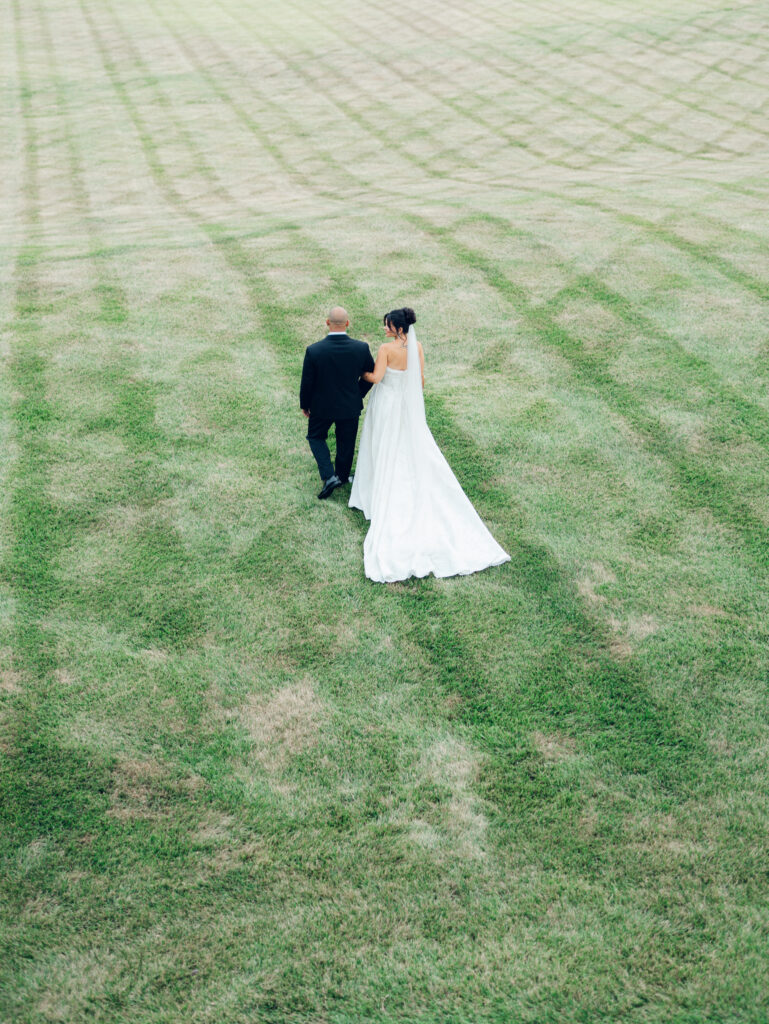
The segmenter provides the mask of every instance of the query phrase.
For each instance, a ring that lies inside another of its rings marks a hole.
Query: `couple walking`
[[[334,307],[327,317],[328,336],[306,349],[300,389],[300,407],[309,421],[307,437],[323,482],[318,498],[325,499],[346,483],[352,483],[348,506],[360,509],[371,523],[364,544],[365,575],[376,582],[393,582],[411,577],[466,575],[509,560],[476,513],[433,438],[426,421],[423,396],[424,354],[415,332],[416,315],[408,307],[386,313],[383,320],[387,341],[381,345],[375,362],[367,344],[348,336],[349,317],[342,307]],[[362,398],[371,389],[361,437],[355,477],[351,471]],[[333,467],[326,439],[333,423],[336,436],[336,461]]]

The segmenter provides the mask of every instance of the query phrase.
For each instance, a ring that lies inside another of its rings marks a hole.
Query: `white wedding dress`
[[[509,560],[509,556],[492,537],[462,489],[431,434],[425,416],[418,347],[413,326],[408,331],[407,370],[386,369],[383,379],[372,389],[367,406],[349,505],[361,509],[371,524],[364,542],[364,565],[366,576],[375,582],[394,582],[412,577],[466,575]]]

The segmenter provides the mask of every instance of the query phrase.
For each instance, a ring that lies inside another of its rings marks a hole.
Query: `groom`
[[[348,337],[349,318],[345,310],[338,305],[330,311],[326,323],[329,329],[328,336],[306,348],[300,388],[300,408],[309,421],[307,437],[324,485],[317,497],[325,500],[338,487],[349,481],[360,414],[363,408],[362,397],[368,386],[359,379],[363,373],[374,371],[374,361],[367,343]],[[332,424],[335,425],[336,447],[336,462],[333,468],[326,439]]]

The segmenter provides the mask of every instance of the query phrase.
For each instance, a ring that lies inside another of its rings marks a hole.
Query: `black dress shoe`
[[[319,499],[327,499],[337,487],[342,486],[342,482],[338,476],[334,475],[324,481],[324,485],[321,491],[318,495]]]

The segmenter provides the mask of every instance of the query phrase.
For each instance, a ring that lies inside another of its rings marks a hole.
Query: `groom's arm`
[[[300,386],[299,404],[306,417],[309,413],[311,409],[311,401],[315,375],[314,363],[309,354],[309,350],[306,350],[305,354]]]
[[[361,374],[373,371],[375,364],[369,347],[366,343],[365,347],[366,351],[362,370]],[[361,375],[358,382],[359,392],[362,398],[369,392],[373,384],[369,382]]]

